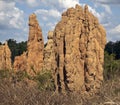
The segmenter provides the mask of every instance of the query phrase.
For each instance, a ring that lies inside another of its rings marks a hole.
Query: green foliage
[[[115,76],[120,74],[120,60],[116,60],[115,58],[115,54],[110,54],[110,55],[106,52],[105,51],[104,64],[104,79],[106,80],[110,79],[114,79]]]
[[[15,72],[11,70],[0,70],[0,80],[7,79],[9,79],[13,81],[14,83],[22,81],[26,78],[28,78],[29,79],[37,82],[39,90],[44,91],[48,90],[49,91],[54,90],[54,83],[53,78],[51,72],[47,70],[47,71],[44,70],[39,73],[35,73],[37,74],[34,76],[32,76],[28,75],[26,71],[19,71]]]
[[[104,76],[105,80],[112,79],[113,79],[117,76],[115,75],[120,75],[120,41],[113,42],[111,41],[107,43],[105,48],[105,52],[104,67]]]
[[[18,81],[17,82],[21,81],[25,78],[29,78],[29,76],[26,71],[21,71],[15,72],[12,70],[0,70],[0,79],[10,78],[14,81]]]
[[[8,78],[11,77],[12,72],[11,72],[8,70],[0,70],[0,79]]]
[[[106,50],[110,56],[110,54],[115,54],[115,58],[118,59],[120,59],[120,41],[113,42],[111,41],[107,43],[105,48],[105,52]]]
[[[19,43],[16,42],[16,40],[10,39],[8,40],[7,40],[9,48],[10,48],[12,54],[11,57],[13,63],[14,61],[15,56],[19,56],[20,55],[25,51],[27,50],[27,41],[23,42],[23,41]]]
[[[40,74],[39,72],[35,78],[36,81],[37,79],[38,87],[39,89],[43,91],[48,90],[54,90],[54,83],[52,75],[50,71],[46,71],[44,70],[40,72]]]
[[[18,71],[18,73],[17,71],[13,77],[14,80],[18,82],[24,80],[24,78],[29,78],[29,76],[26,71]]]

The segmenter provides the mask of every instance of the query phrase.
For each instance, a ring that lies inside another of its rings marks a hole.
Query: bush
[[[0,70],[0,79],[9,78],[11,77],[12,73],[12,71],[8,70]]]
[[[24,78],[29,78],[29,76],[26,71],[19,71],[15,73],[13,77],[13,81],[14,80],[18,82],[24,80]]]
[[[113,79],[117,76],[115,75],[119,75],[120,73],[120,60],[116,60],[115,58],[115,54],[110,54],[110,55],[106,52],[105,51],[104,64],[104,78],[105,80],[112,79]]]
[[[19,82],[23,80],[25,79],[23,78],[28,78],[29,80],[29,76],[26,71],[21,71],[15,72],[12,70],[0,70],[0,78],[1,80],[6,79],[7,79],[11,80],[15,82]]]
[[[42,70],[41,72],[37,74],[37,77],[36,75],[34,79],[37,81],[39,89],[43,91],[46,90],[54,90],[54,83],[52,75],[50,71],[46,70]]]
[[[39,73],[36,73],[36,76],[33,77],[33,76],[28,75],[26,71],[19,71],[15,72],[11,70],[0,70],[0,79],[2,79],[9,78],[7,79],[12,80],[12,82],[16,83],[22,81],[26,78],[30,80],[36,81],[38,85],[38,87],[41,91],[50,90],[51,91],[52,90],[53,92],[54,88],[54,83],[52,75],[50,71],[51,70],[43,70]]]

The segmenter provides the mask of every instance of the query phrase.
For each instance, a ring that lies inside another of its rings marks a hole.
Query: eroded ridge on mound
[[[55,58],[56,63],[54,65],[55,77],[55,81],[56,91],[63,92],[67,90],[72,91],[80,91],[94,92],[98,89],[99,89],[103,79],[103,73],[104,53],[104,49],[106,42],[106,33],[104,28],[99,23],[97,18],[90,12],[89,12],[87,4],[84,8],[84,9],[80,6],[78,5],[77,4],[75,8],[70,8],[65,12],[62,14],[62,18],[61,21],[57,24],[53,33],[54,48]]]
[[[22,55],[15,58],[14,67],[15,70],[26,70],[29,74],[33,75],[40,71],[43,67],[43,62],[44,64],[43,60],[44,44],[42,33],[42,31],[36,18],[36,15],[33,13],[34,14],[30,15],[29,20],[29,36],[27,44],[27,52],[23,53]]]

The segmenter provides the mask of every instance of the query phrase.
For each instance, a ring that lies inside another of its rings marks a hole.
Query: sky
[[[83,6],[86,4],[89,5],[89,11],[93,13],[96,17],[98,17],[100,23],[105,27],[107,35],[107,41],[116,41],[120,40],[120,0],[0,0],[0,42],[4,42],[9,39],[13,39],[17,41],[17,42],[26,41],[28,38],[29,29],[28,24],[28,19],[30,14],[35,13],[39,22],[39,24],[42,29],[42,31],[45,43],[47,41],[47,37],[48,31],[53,30],[54,30],[56,24],[60,21],[62,12],[66,11],[66,9],[71,7],[75,7],[76,4]]]

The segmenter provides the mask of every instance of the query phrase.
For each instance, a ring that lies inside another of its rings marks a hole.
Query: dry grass
[[[46,91],[41,92],[37,87],[28,86],[24,81],[17,83],[19,84],[14,84],[10,82],[12,81],[4,80],[0,81],[0,105],[120,105],[120,79],[112,81],[108,81],[105,83],[104,84],[100,91],[101,92],[94,97],[89,98],[91,99],[86,99],[80,96],[82,95],[78,94],[73,94],[65,95],[59,94],[61,95],[55,95],[54,92]]]
[[[11,81],[10,78],[8,78],[0,79],[0,105],[120,105],[120,80],[119,76],[115,78],[117,79],[111,80],[109,80],[103,83],[103,85],[101,88],[100,92],[93,97],[91,97],[88,99],[87,99],[81,95],[77,93],[77,94],[74,93],[66,95],[61,94],[57,95],[53,92],[55,91],[40,91],[36,85],[29,85],[29,83],[24,80],[20,81],[16,83],[13,82],[15,81]]]
[[[93,97],[89,100],[89,104],[87,105],[120,105],[120,78],[119,77],[115,77],[117,78],[113,80],[109,80],[104,82],[102,88],[101,86],[100,92]]]

